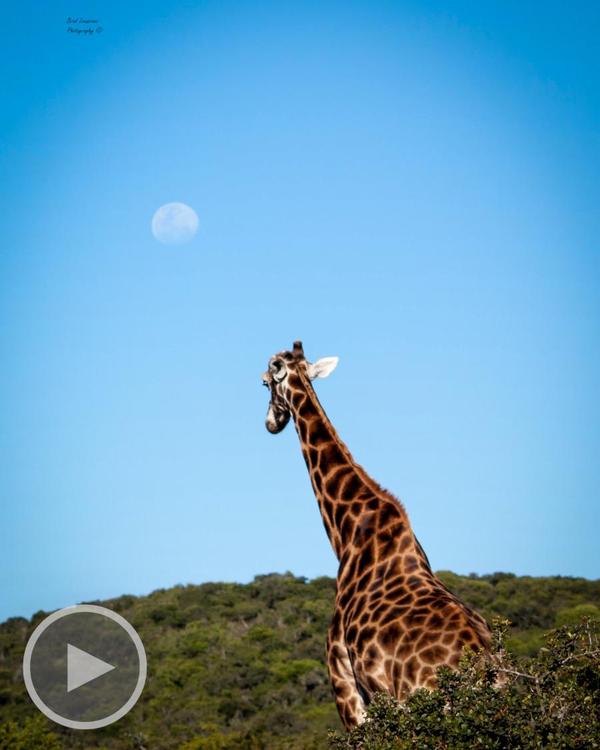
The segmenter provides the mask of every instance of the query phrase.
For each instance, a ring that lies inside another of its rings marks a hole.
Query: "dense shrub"
[[[10,720],[0,726],[0,750],[61,750],[62,746],[59,739],[48,726],[48,722],[40,715],[28,719],[20,724]]]
[[[439,670],[439,687],[436,691],[418,690],[403,705],[384,694],[378,695],[369,707],[366,722],[349,734],[334,733],[330,738],[331,750],[470,750],[542,749],[563,750],[592,750],[600,747],[600,665],[599,622],[586,619],[579,624],[564,627],[547,634],[544,646],[535,658],[517,660],[505,650],[504,643],[508,622],[497,623],[495,629],[495,650],[491,661],[471,653],[465,655],[458,671]]]

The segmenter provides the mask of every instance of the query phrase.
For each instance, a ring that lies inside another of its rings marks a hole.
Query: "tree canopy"
[[[371,745],[345,744],[355,740],[344,735],[327,735],[341,728],[330,689],[325,660],[325,636],[333,609],[335,580],[325,577],[310,580],[287,573],[258,576],[249,584],[218,583],[178,586],[138,597],[127,595],[100,603],[122,614],[138,630],[148,654],[148,680],[140,701],[126,717],[103,730],[79,732],[62,728],[41,716],[27,695],[21,676],[22,655],[29,635],[47,613],[38,612],[30,619],[12,618],[0,625],[0,750],[100,748],[106,750],[310,750],[327,747],[402,748],[409,745],[380,743],[379,735],[367,738]],[[496,616],[512,622],[502,637],[502,646],[515,671],[540,675],[546,664],[581,646],[578,622],[600,616],[600,581],[562,577],[532,578],[503,573],[463,576],[441,571],[443,583],[490,621]],[[560,672],[560,691],[531,693],[530,704],[519,703],[527,693],[524,684],[535,681],[520,678],[498,697],[473,664],[464,673],[444,675],[439,691],[410,698],[427,715],[448,716],[439,710],[452,690],[456,705],[464,706],[466,726],[479,726],[469,713],[469,678],[477,685],[481,709],[490,722],[497,714],[509,723],[529,711],[538,723],[543,702],[559,702],[571,717],[577,704],[592,718],[588,696],[599,702],[597,662],[575,660]],[[372,728],[381,720],[404,729],[407,719],[397,706],[383,698],[372,705]],[[581,747],[585,745],[548,743],[521,747]],[[543,636],[554,627],[563,627],[562,635]],[[463,747],[453,742],[430,747]],[[432,727],[422,718],[418,719],[429,732]],[[490,744],[473,744],[468,747],[497,747]],[[573,633],[572,646],[566,633]]]

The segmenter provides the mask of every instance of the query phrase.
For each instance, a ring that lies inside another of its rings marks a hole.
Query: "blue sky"
[[[268,396],[259,381],[269,356],[302,337],[308,358],[339,355],[339,369],[317,386],[320,399],[358,461],[401,498],[435,569],[482,573],[505,569],[519,574],[599,576],[598,505],[600,482],[599,344],[600,60],[596,38],[600,13],[594,3],[284,2],[108,3],[77,9],[71,3],[21,4],[3,17],[0,74],[0,197],[6,224],[0,262],[0,386],[1,618],[185,582],[251,579],[255,574],[286,570],[311,577],[336,571],[293,429],[273,437],[263,428]],[[158,244],[149,230],[153,211],[168,201],[183,201],[197,210],[201,228],[192,242],[175,248]],[[76,13],[99,19],[104,33],[81,39],[66,32],[66,17]]]

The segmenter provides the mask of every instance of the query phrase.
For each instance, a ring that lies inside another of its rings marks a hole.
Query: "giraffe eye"
[[[275,360],[271,363],[270,367],[273,373],[273,378],[275,383],[279,383],[286,377],[287,373],[284,364],[281,360]]]

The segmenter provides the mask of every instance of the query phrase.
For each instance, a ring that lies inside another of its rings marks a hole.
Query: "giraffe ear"
[[[324,378],[331,374],[336,367],[339,361],[339,357],[327,357],[319,359],[316,363],[307,363],[307,372],[310,379]]]

